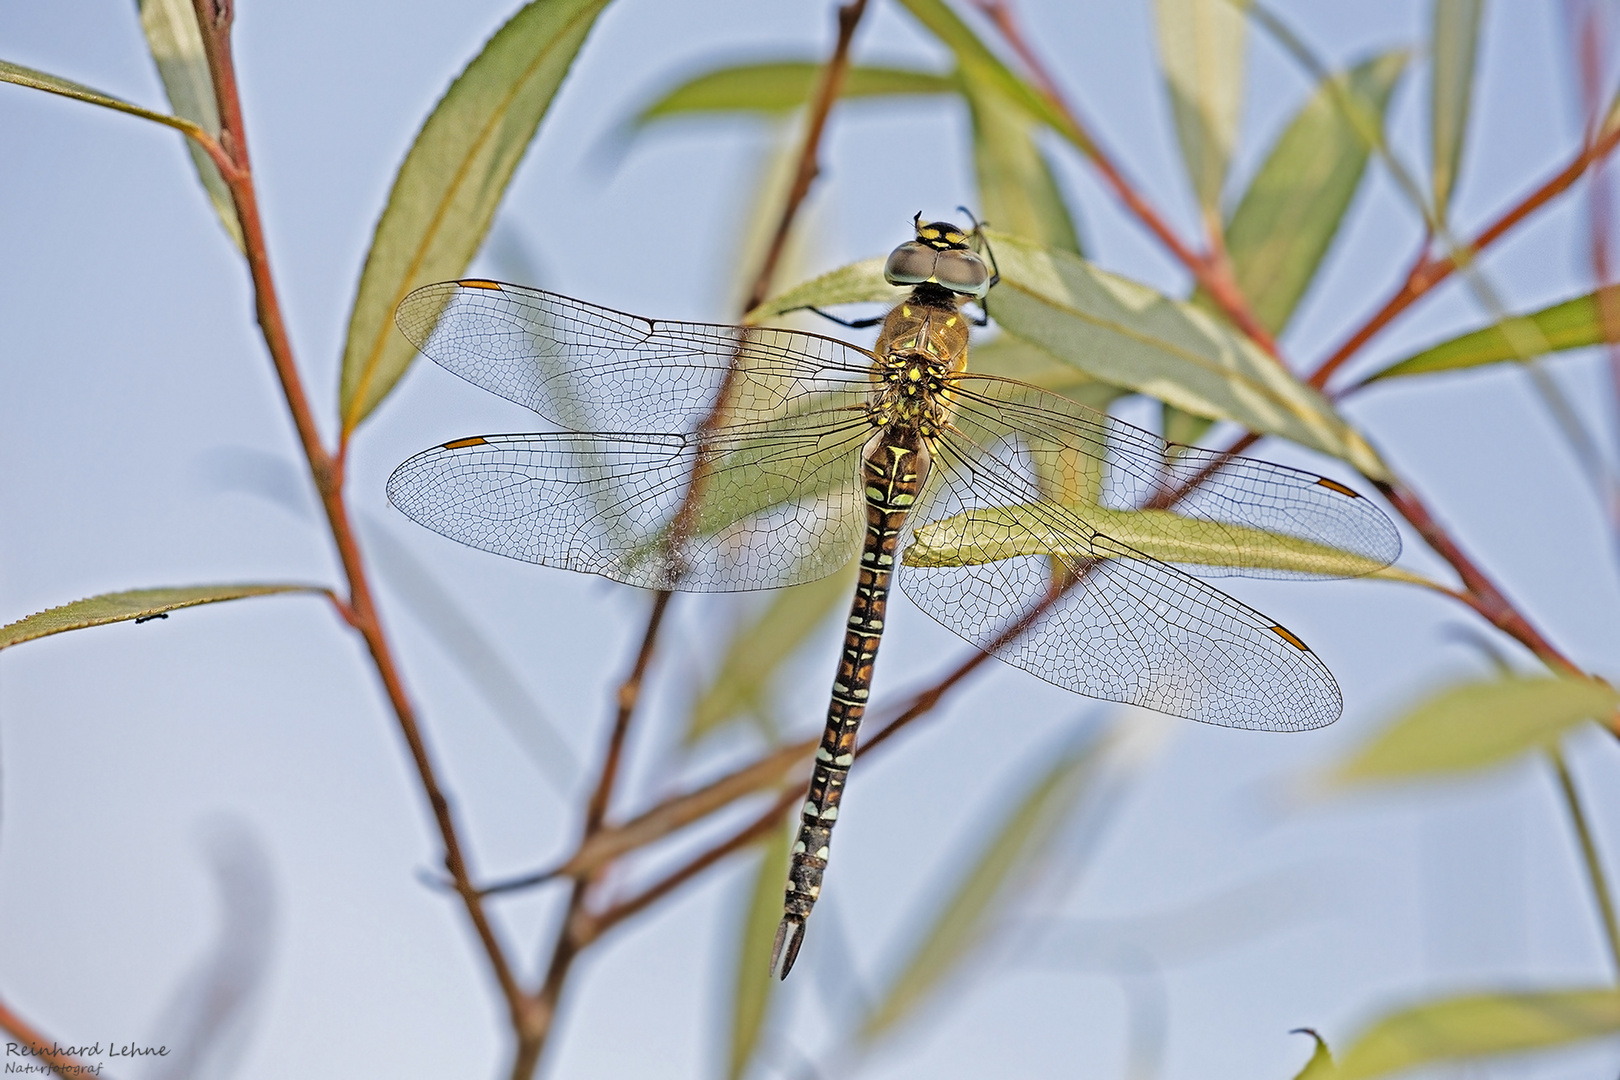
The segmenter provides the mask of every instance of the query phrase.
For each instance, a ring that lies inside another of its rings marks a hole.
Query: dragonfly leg
[[[847,320],[827,312],[813,305],[806,305],[799,308],[787,309],[790,311],[806,310],[848,328],[862,329],[881,324],[887,316],[883,315],[854,320]]]

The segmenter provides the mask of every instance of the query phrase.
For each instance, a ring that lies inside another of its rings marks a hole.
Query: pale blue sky
[[[277,597],[53,638],[0,656],[0,995],[63,1041],[161,1039],[165,1004],[206,952],[219,920],[203,843],[223,819],[257,836],[273,886],[275,934],[265,994],[236,1076],[493,1076],[506,1060],[500,1007],[458,905],[417,882],[439,849],[402,746],[358,643],[317,599]],[[1045,908],[1067,920],[1134,919],[1200,906],[1233,889],[1261,927],[1215,926],[1244,940],[1178,951],[1149,934],[1163,1006],[1165,1078],[1285,1078],[1307,1057],[1301,1024],[1341,1041],[1383,1005],[1443,988],[1600,983],[1611,973],[1546,770],[1529,765],[1451,788],[1275,813],[1276,786],[1361,740],[1423,689],[1486,669],[1451,628],[1480,625],[1458,606],[1388,584],[1223,582],[1309,640],[1345,689],[1346,716],[1327,731],[1282,737],[1174,723],[1074,887]],[[299,460],[252,317],[246,275],[200,194],[178,136],[127,117],[0,85],[0,623],[75,598],[120,588],[233,580],[337,580],[329,543],[295,477]],[[831,43],[830,5],[750,0],[685,5],[619,0],[598,25],[515,181],[476,273],[514,277],[527,250],[547,287],[648,316],[727,317],[743,213],[768,145],[764,126],[729,122],[671,125],[643,136],[613,165],[603,141],[639,103],[717,58],[822,57]],[[342,338],[358,271],[394,170],[428,108],[511,8],[506,2],[284,3],[240,3],[236,50],[272,253],[300,363],[329,432]],[[826,903],[789,991],[795,1052],[826,1063],[830,1016],[880,980],[962,844],[973,842],[1007,789],[1086,722],[1144,722],[992,664],[977,682],[853,780]],[[1612,679],[1619,640],[1614,548],[1574,461],[1521,374],[1503,370],[1368,393],[1349,413],[1562,649]],[[473,617],[582,762],[593,761],[648,598],[627,588],[466,550],[412,526],[384,503],[382,481],[411,452],[462,434],[530,429],[533,416],[422,363],[358,435],[348,483],[363,536],[405,547]],[[738,863],[614,935],[580,965],[550,1059],[553,1076],[702,1077],[722,1067],[732,928],[749,881]],[[1116,975],[1139,955],[1077,923],[1039,952],[978,973],[936,1014],[866,1064],[867,1076],[1124,1075],[1130,1021]],[[479,871],[493,878],[553,861],[574,839],[573,795],[557,789],[424,629],[379,563],[384,610]],[[919,208],[933,216],[974,200],[959,109],[920,103],[853,109],[836,118],[809,218],[822,233],[807,272],[887,251]],[[1566,160],[1577,139],[1560,4],[1490,6],[1477,104],[1454,219],[1468,233]],[[1184,230],[1195,218],[1152,62],[1150,4],[1023,2],[1033,39],[1127,169]],[[129,0],[0,4],[0,55],[157,107],[162,95]],[[1284,346],[1301,363],[1321,358],[1380,301],[1409,260],[1420,226],[1381,173],[1367,187]],[[680,708],[704,670],[703,633],[738,601],[679,601],[632,758],[624,808],[642,806],[680,781],[668,764]],[[1571,296],[1589,281],[1579,206],[1565,202],[1494,251],[1485,268],[1516,310]],[[1278,4],[1336,64],[1423,37],[1425,3]],[[1185,279],[1079,166],[1061,168],[1092,253],[1107,268],[1180,292]],[[895,700],[967,647],[900,600],[878,674],[877,699]],[[1244,176],[1308,85],[1273,46],[1256,39],[1238,170]],[[1366,358],[1390,357],[1482,321],[1478,305],[1454,283],[1374,342]],[[946,59],[892,5],[876,2],[856,47],[865,59],[942,66]],[[1554,361],[1553,371],[1609,447],[1614,396],[1595,355]],[[805,733],[820,723],[834,650],[830,627],[784,693],[783,714]],[[553,910],[549,893],[497,909],[531,980]],[[1574,759],[1606,822],[1620,812],[1613,743],[1582,737]],[[1419,65],[1392,105],[1397,152],[1422,166],[1426,110]],[[1613,1074],[1610,1045],[1534,1075]],[[1352,479],[1336,464],[1269,442],[1257,453]],[[1440,565],[1409,536],[1405,565],[1437,574]],[[297,493],[287,506],[255,494],[280,484]]]

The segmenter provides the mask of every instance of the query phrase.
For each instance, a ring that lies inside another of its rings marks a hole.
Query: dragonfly
[[[779,588],[818,579],[859,558],[858,577],[824,726],[794,844],[771,967],[784,979],[793,966],[822,883],[895,580],[914,605],[978,648],[1070,691],[1229,727],[1277,731],[1321,728],[1339,717],[1343,698],[1329,670],[1296,634],[1188,572],[1310,577],[1345,576],[1338,562],[1313,562],[1313,552],[1349,552],[1371,570],[1395,560],[1400,538],[1387,516],[1346,484],[1302,470],[1180,445],[1027,383],[967,370],[970,329],[988,321],[987,296],[1000,277],[981,232],[918,217],[884,267],[888,283],[908,290],[885,316],[872,349],[801,330],[648,319],[536,289],[477,279],[429,285],[407,295],[395,322],[420,351],[462,379],[531,409],[559,430],[457,438],[410,457],[388,479],[388,499],[409,518],[462,544],[527,562],[595,574],[645,589],[717,592]],[[1183,551],[1189,526],[1204,551],[1165,562],[1143,548]]]

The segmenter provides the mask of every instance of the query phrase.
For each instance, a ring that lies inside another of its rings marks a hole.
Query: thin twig
[[[824,68],[810,107],[803,146],[799,155],[797,170],[775,230],[743,309],[745,314],[766,300],[791,228],[815,178],[820,174],[819,150],[828,116],[840,92],[847,71],[850,46],[856,29],[864,13],[867,0],[853,0],[837,9],[838,31],[834,52]]]
[[[441,788],[372,599],[370,587],[344,499],[342,472],[322,444],[297,368],[275,288],[251,167],[230,38],[233,15],[231,0],[193,0],[222,124],[218,144],[225,159],[220,171],[229,188],[242,229],[245,251],[254,288],[257,318],[331,530],[349,586],[347,621],[362,635],[399,724],[437,824],[445,850],[445,864],[480,939],[502,993],[515,1017],[522,1006],[522,993],[470,879],[448,799]]]
[[[1617,921],[1612,892],[1574,782],[1561,749],[1554,744],[1549,750],[1564,801],[1576,833],[1589,883],[1602,921],[1611,958],[1614,963],[1616,981],[1620,983],[1620,925]]]
[[[1379,482],[1377,486],[1389,502],[1419,533],[1428,544],[1457,571],[1466,589],[1469,605],[1499,629],[1518,640],[1551,668],[1564,674],[1581,674],[1580,669],[1542,637],[1540,633],[1506,598],[1491,579],[1484,574],[1430,514],[1427,508],[1412,491],[1397,484]]]
[[[641,892],[616,904],[594,917],[588,930],[593,939],[623,920],[632,916],[670,893],[708,868],[730,855],[769,834],[802,798],[800,785],[789,785],[771,806],[750,824],[673,871]]]
[[[1027,69],[1037,89],[1054,108],[1069,129],[1063,132],[1089,159],[1106,186],[1194,277],[1202,288],[1237,328],[1275,359],[1282,361],[1274,338],[1254,314],[1231,269],[1230,262],[1222,257],[1218,247],[1208,252],[1196,252],[1179,237],[1138,186],[1131,182],[1105,151],[1062,94],[1055,81],[1025,37],[1007,0],[975,0],[976,6],[994,26]]]
[[[744,306],[745,313],[768,295],[785,242],[802,203],[819,171],[819,148],[831,107],[841,87],[847,67],[850,43],[866,8],[866,0],[853,0],[837,9],[838,33],[835,49],[824,70],[811,110],[795,180],[777,227]],[[587,906],[591,886],[600,868],[575,879],[563,920],[553,945],[544,980],[519,1024],[519,1042],[511,1073],[513,1080],[528,1080],[538,1066],[567,977],[578,955],[601,931]],[[640,678],[635,669],[619,692],[619,717],[601,780],[592,796],[582,850],[602,826],[614,783],[624,735],[639,694]],[[670,593],[660,591],[638,650],[638,669],[655,647],[659,624]],[[694,474],[694,489],[702,477]]]
[[[61,1076],[68,1077],[92,1075],[83,1063],[71,1054],[63,1053],[58,1043],[45,1035],[32,1025],[14,1012],[6,1002],[0,999],[0,1028],[11,1033],[35,1055],[36,1059],[45,1063]]]
[[[490,885],[481,891],[487,897],[563,878],[577,878],[591,875],[611,861],[653,843],[735,801],[781,783],[788,772],[809,759],[819,740],[810,739],[777,749],[752,764],[728,773],[702,788],[671,797],[623,825],[606,825],[585,839],[571,856],[554,868]]]
[[[1313,386],[1321,389],[1335,372],[1408,307],[1451,275],[1458,268],[1454,256],[1447,255],[1436,258],[1419,260],[1402,283],[1377,311],[1316,367],[1307,380]],[[1493,244],[1543,206],[1566,191],[1594,164],[1601,161],[1620,144],[1620,125],[1615,125],[1579,151],[1567,166],[1516,203],[1460,250],[1460,254],[1471,259]]]

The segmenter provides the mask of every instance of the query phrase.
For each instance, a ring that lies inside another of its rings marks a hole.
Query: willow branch
[[[513,1014],[521,1005],[522,994],[470,878],[461,849],[450,803],[437,780],[435,770],[373,602],[370,586],[344,499],[342,471],[322,444],[294,357],[273,278],[248,152],[240,97],[231,50],[232,5],[229,0],[193,0],[222,124],[217,143],[224,160],[215,159],[230,191],[242,229],[247,261],[254,289],[256,315],[324,511],[348,584],[347,619],[365,642],[410,753],[441,836],[447,868],[483,946],[495,977]]]
[[[834,52],[822,71],[810,108],[795,176],[771,240],[743,307],[744,314],[759,306],[768,296],[778,263],[799,210],[820,170],[819,150],[830,111],[840,92],[847,72],[850,48],[855,31],[864,13],[867,0],[853,0],[837,9],[838,31]]]
[[[1587,170],[1610,154],[1620,142],[1620,124],[1616,124],[1582,147],[1567,166],[1524,197],[1463,246],[1457,254],[1418,260],[1402,283],[1375,313],[1319,364],[1307,381],[1320,389],[1342,365],[1357,354],[1371,339],[1415,302],[1449,277],[1459,266],[1458,258],[1473,259],[1537,211],[1570,188]]]
[[[1007,0],[974,0],[977,7],[994,26],[1027,69],[1039,93],[1049,101],[1068,129],[1061,132],[1084,153],[1108,189],[1192,276],[1232,323],[1273,358],[1281,360],[1275,339],[1254,314],[1217,242],[1204,252],[1194,250],[1177,235],[1165,218],[1106,152],[1062,94],[1059,87],[1025,37]]]
[[[768,835],[802,798],[801,785],[791,785],[782,792],[771,806],[750,824],[681,866],[641,892],[614,905],[592,918],[583,929],[594,939],[613,926],[658,901],[721,860]]]
[[[818,171],[819,148],[831,107],[843,83],[851,41],[866,8],[866,0],[852,0],[837,10],[838,34],[835,49],[824,70],[812,106],[796,175],[776,230],[743,308],[745,314],[767,295],[788,234]],[[599,867],[575,879],[562,924],[555,938],[543,983],[532,1001],[519,1031],[519,1043],[511,1074],[514,1080],[527,1080],[537,1067],[568,975],[577,956],[601,931],[587,906],[590,889]],[[582,852],[602,826],[617,770],[616,750],[610,745],[608,765],[592,798]],[[619,718],[615,726],[614,744],[621,747],[640,690],[640,676],[635,669],[619,691]],[[638,648],[638,660],[652,655],[669,592],[660,592]]]
[[[7,1003],[0,999],[0,1028],[10,1033],[32,1050],[37,1060],[42,1061],[60,1076],[69,1077],[92,1075],[89,1069],[75,1057],[62,1051],[58,1043],[44,1034],[13,1011]]]

